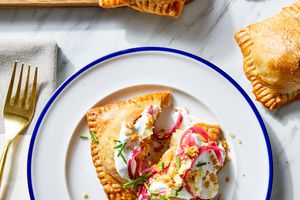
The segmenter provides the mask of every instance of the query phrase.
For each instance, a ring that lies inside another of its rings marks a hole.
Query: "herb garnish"
[[[151,172],[134,180],[128,182],[122,185],[124,188],[125,188],[139,182],[144,182],[154,173]]]
[[[127,164],[127,162],[122,152],[124,149],[127,143],[126,141],[124,144],[120,142],[122,141],[116,140],[115,140],[115,142],[119,142],[121,144],[119,144],[114,147],[114,149],[118,149],[118,153],[117,156],[120,157],[121,155],[121,157],[126,164]]]
[[[122,143],[117,145],[114,147],[114,149],[118,149],[122,147],[124,145]]]
[[[177,169],[179,170],[181,166],[181,158],[179,157],[177,157]]]
[[[162,172],[164,172],[165,168],[164,163],[163,161],[161,166],[162,168]]]
[[[183,186],[182,186],[177,190],[175,192],[175,197],[177,197],[179,192],[181,192],[183,190]]]
[[[205,163],[200,163],[200,162],[196,164],[196,167],[200,167],[206,165],[208,163],[203,162]]]
[[[82,139],[86,139],[84,140],[88,139],[88,137],[84,135],[80,135],[81,140]]]
[[[95,134],[96,133],[92,131],[91,133],[90,131],[90,135],[93,142],[98,143],[98,139]]]
[[[170,200],[170,198],[166,197],[168,196],[160,195],[160,198],[163,200]]]
[[[191,158],[191,155],[189,153],[185,153],[185,155],[190,158]]]
[[[126,141],[123,145],[122,143],[121,149],[119,151],[118,156],[120,156],[121,155],[123,150],[125,147],[127,143]]]

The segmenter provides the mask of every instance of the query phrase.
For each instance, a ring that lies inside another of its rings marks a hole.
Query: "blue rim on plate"
[[[32,173],[31,171],[33,150],[35,142],[36,137],[40,126],[47,112],[54,101],[57,97],[74,79],[87,70],[91,68],[104,61],[120,56],[133,53],[140,52],[145,52],[152,51],[172,53],[177,54],[191,58],[197,61],[202,63],[211,68],[217,72],[225,78],[241,93],[248,103],[252,109],[260,125],[263,132],[267,148],[269,161],[269,177],[268,188],[266,196],[266,200],[269,200],[271,195],[273,179],[273,162],[272,151],[269,137],[265,126],[262,118],[254,104],[250,98],[247,94],[238,83],[225,72],[217,66],[202,58],[187,52],[175,49],[170,48],[158,47],[139,47],[135,48],[132,48],[115,52],[98,59],[89,64],[82,68],[61,84],[51,97],[43,109],[38,119],[34,129],[30,143],[27,161],[27,178],[28,186],[30,197],[33,200],[35,199],[34,194],[32,183]]]

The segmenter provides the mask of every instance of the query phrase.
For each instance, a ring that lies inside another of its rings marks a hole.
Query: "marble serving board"
[[[0,8],[3,7],[9,7],[7,8],[16,7],[88,7],[99,6],[99,0],[0,0]],[[193,0],[186,0],[186,4],[192,1]]]
[[[79,6],[77,7],[83,6],[81,7],[92,6],[99,6],[98,1],[99,0],[0,0],[0,7],[72,7]]]

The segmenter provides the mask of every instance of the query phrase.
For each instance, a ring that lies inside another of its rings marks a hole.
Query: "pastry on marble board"
[[[295,101],[300,99],[300,1],[298,0],[293,4],[282,9],[280,13],[272,17],[261,22],[252,24],[242,29],[235,34],[235,38],[242,52],[244,59],[243,67],[246,75],[253,85],[253,92],[257,100],[261,102],[264,106],[270,110],[274,110],[290,102]]]
[[[160,92],[139,96],[129,100],[114,103],[91,109],[87,113],[87,118],[89,130],[95,138],[91,144],[91,152],[94,165],[99,179],[107,195],[107,199],[137,199],[146,200],[150,198],[163,199],[190,199],[198,196],[204,199],[210,199],[215,196],[218,192],[219,187],[216,179],[209,181],[212,177],[216,178],[216,174],[223,165],[229,148],[219,126],[199,123],[191,116],[185,112],[177,111],[173,116],[175,122],[170,131],[162,130],[158,131],[154,131],[154,124],[159,114],[171,104],[171,92]],[[168,187],[163,189],[154,184],[163,178],[166,182],[161,182],[161,186]],[[187,181],[192,178],[198,178],[199,184],[194,184],[189,181]],[[180,165],[183,167],[178,167],[178,160],[173,158],[181,156]],[[206,171],[210,172],[197,177],[198,173]],[[168,180],[163,177],[170,176]],[[174,186],[174,181],[178,184]],[[207,178],[207,181],[201,181]]]
[[[171,94],[168,92],[162,92],[160,93],[153,93],[140,96],[126,101],[122,101],[91,109],[87,113],[87,118],[89,131],[96,137],[91,144],[91,149],[92,159],[99,179],[107,195],[108,199],[114,200],[121,199],[136,199],[136,192],[130,188],[122,187],[122,184],[137,178],[142,174],[145,167],[149,167],[144,162],[144,158],[148,155],[150,146],[152,141],[151,136],[153,133],[153,125],[157,116],[163,108],[170,106],[171,100]]]
[[[99,5],[104,8],[112,8],[125,6],[130,7],[139,11],[149,13],[165,16],[167,16],[178,17],[181,13],[183,9],[184,5],[186,1],[184,0],[99,0]]]

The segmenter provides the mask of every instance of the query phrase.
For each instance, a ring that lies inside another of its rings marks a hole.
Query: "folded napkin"
[[[57,56],[57,43],[53,40],[0,40],[0,133],[4,133],[3,118],[3,107],[12,71],[15,60],[17,60],[20,68],[22,62],[26,70],[29,63],[32,67],[31,74],[33,74],[33,67],[38,66],[38,84],[39,88],[38,92],[38,97],[36,107],[36,111],[34,117],[25,134],[31,134],[34,128],[36,120],[40,113],[46,102],[54,91],[56,87],[56,78]],[[16,75],[18,81],[18,72]],[[24,69],[25,74],[28,72]],[[25,79],[25,76],[22,77]]]
[[[15,60],[17,60],[19,64],[16,76],[17,80],[18,80],[19,71],[22,63],[24,63],[24,72],[23,77],[25,80],[26,70],[29,63],[32,66],[31,75],[33,75],[33,67],[38,66],[38,95],[35,114],[33,120],[24,134],[20,136],[14,141],[8,154],[6,163],[5,170],[0,189],[0,199],[15,200],[21,199],[24,200],[30,199],[29,196],[27,184],[26,168],[27,164],[27,154],[32,132],[40,113],[46,102],[54,91],[56,87],[57,48],[56,42],[52,40],[0,40],[0,148],[1,154],[5,143],[5,139],[3,121],[3,108],[12,71]]]

